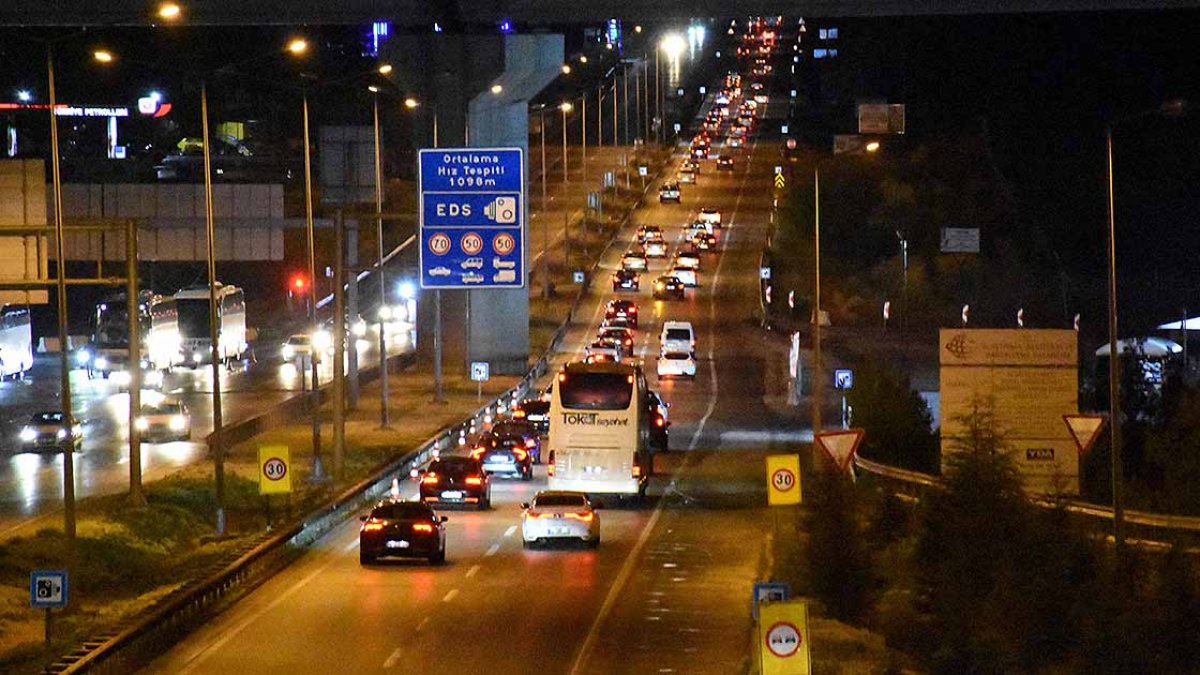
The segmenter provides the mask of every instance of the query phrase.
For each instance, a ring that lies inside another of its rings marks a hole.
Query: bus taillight
[[[548,476],[555,476],[555,451],[551,450],[548,457],[547,472]]]
[[[632,477],[637,478],[641,477],[641,469],[640,465],[634,464],[632,470]]]

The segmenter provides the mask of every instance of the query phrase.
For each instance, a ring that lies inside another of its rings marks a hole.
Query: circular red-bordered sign
[[[515,239],[510,233],[498,233],[493,239],[492,246],[496,254],[501,255],[507,255],[515,249]]]
[[[802,638],[800,632],[796,626],[789,622],[782,621],[774,624],[767,631],[764,639],[767,649],[775,656],[781,658],[789,658],[795,655],[801,646]]]
[[[431,252],[436,255],[443,255],[449,252],[452,244],[450,237],[442,233],[436,233],[428,240],[428,246]]]
[[[464,253],[468,255],[476,255],[482,251],[484,244],[482,237],[477,232],[469,232],[464,234],[461,240],[461,247]]]
[[[281,458],[273,457],[266,460],[263,464],[262,468],[263,474],[268,480],[276,481],[282,480],[287,474],[287,464]]]
[[[781,468],[772,473],[771,480],[772,485],[777,491],[786,492],[795,488],[797,482],[795,473],[786,468]]]

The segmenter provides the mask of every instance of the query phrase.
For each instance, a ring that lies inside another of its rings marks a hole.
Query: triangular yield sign
[[[1088,452],[1099,436],[1106,423],[1106,417],[1099,415],[1062,415],[1081,454]]]
[[[847,430],[817,433],[815,437],[817,443],[838,467],[840,471],[845,473],[865,434],[864,429],[849,429]]]

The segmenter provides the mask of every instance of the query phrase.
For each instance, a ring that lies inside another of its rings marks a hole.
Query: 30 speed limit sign
[[[768,505],[790,505],[799,504],[802,498],[799,465],[799,458],[797,454],[767,455],[766,462],[768,489]]]
[[[289,493],[292,491],[290,466],[290,452],[288,446],[279,445],[259,446],[259,464],[260,468],[259,485],[259,492],[264,495]]]

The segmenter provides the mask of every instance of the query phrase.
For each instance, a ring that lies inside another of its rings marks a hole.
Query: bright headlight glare
[[[140,431],[146,431],[149,426],[148,421],[143,417],[137,417],[135,424],[136,428]]]
[[[95,359],[95,367],[98,369],[105,369],[109,366],[108,361],[105,357],[101,356]]]
[[[195,363],[199,363],[201,362],[203,357],[200,353],[196,352],[192,354],[192,361]]]
[[[186,419],[183,415],[177,415],[179,414],[171,416],[169,423],[170,428],[175,431],[181,431],[185,429],[187,424]]]
[[[86,350],[82,350],[77,353],[76,358],[77,362],[82,365],[86,365],[91,359],[91,354]]]
[[[62,439],[66,438],[67,434],[66,429],[61,428],[56,431],[56,436],[58,439]]]
[[[19,436],[22,441],[31,442],[36,439],[36,431],[29,427],[24,427],[20,432]]]

